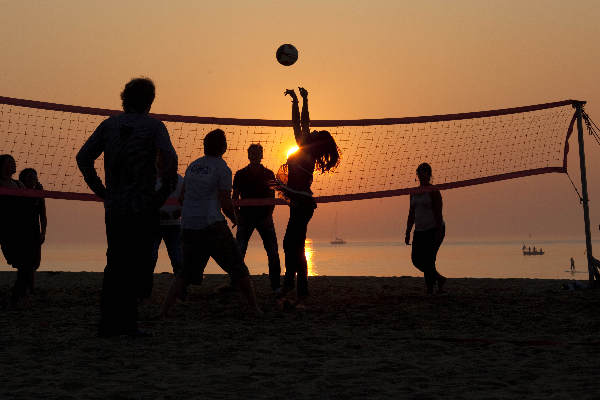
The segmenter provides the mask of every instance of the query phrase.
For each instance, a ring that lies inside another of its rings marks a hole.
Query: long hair
[[[309,137],[310,139],[306,150],[315,158],[315,167],[323,173],[333,170],[338,166],[341,158],[341,152],[329,131],[323,130],[319,131],[313,131]]]

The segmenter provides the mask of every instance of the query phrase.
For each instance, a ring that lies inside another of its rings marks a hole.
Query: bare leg
[[[180,276],[176,276],[171,285],[168,292],[164,302],[161,310],[160,317],[165,318],[168,316],[170,310],[176,301],[177,297],[181,298],[185,288],[186,284],[185,280]]]
[[[262,315],[263,313],[258,306],[253,285],[251,280],[249,276],[245,276],[239,280],[239,285],[242,293],[246,299],[249,305],[250,309],[250,313],[257,315]]]

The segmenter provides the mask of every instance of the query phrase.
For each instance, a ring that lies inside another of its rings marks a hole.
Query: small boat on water
[[[334,235],[335,239],[331,240],[330,243],[330,244],[335,245],[341,245],[346,244],[346,241],[338,236],[337,229],[337,211],[336,213],[334,223]]]
[[[535,245],[533,248],[523,245],[522,247],[522,251],[524,256],[529,255],[544,255],[545,253],[542,248],[536,249]]]
[[[334,240],[330,241],[330,243],[335,245],[342,244],[346,244],[346,241],[341,238],[337,237]]]

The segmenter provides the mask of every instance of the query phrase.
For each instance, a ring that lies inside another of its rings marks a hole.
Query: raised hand
[[[294,90],[292,89],[286,89],[284,93],[284,97],[285,95],[289,95],[292,99],[293,100],[297,101],[297,96]]]
[[[308,92],[305,88],[301,87],[298,87],[299,91],[300,94],[303,99],[304,97],[304,99],[308,97]]]

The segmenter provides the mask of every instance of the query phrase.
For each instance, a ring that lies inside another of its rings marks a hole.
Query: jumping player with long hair
[[[294,289],[297,274],[297,305],[301,305],[308,296],[308,278],[307,262],[305,254],[305,242],[308,224],[313,215],[316,205],[311,188],[315,169],[323,173],[333,170],[338,164],[340,160],[340,152],[330,132],[324,130],[311,132],[308,105],[308,91],[300,86],[299,91],[303,101],[302,112],[300,115],[297,94],[291,89],[286,90],[284,95],[289,95],[292,100],[292,119],[294,135],[299,149],[288,157],[287,162],[279,170],[276,177],[277,187],[289,201],[290,215],[283,242],[286,269],[283,288],[280,297]]]

